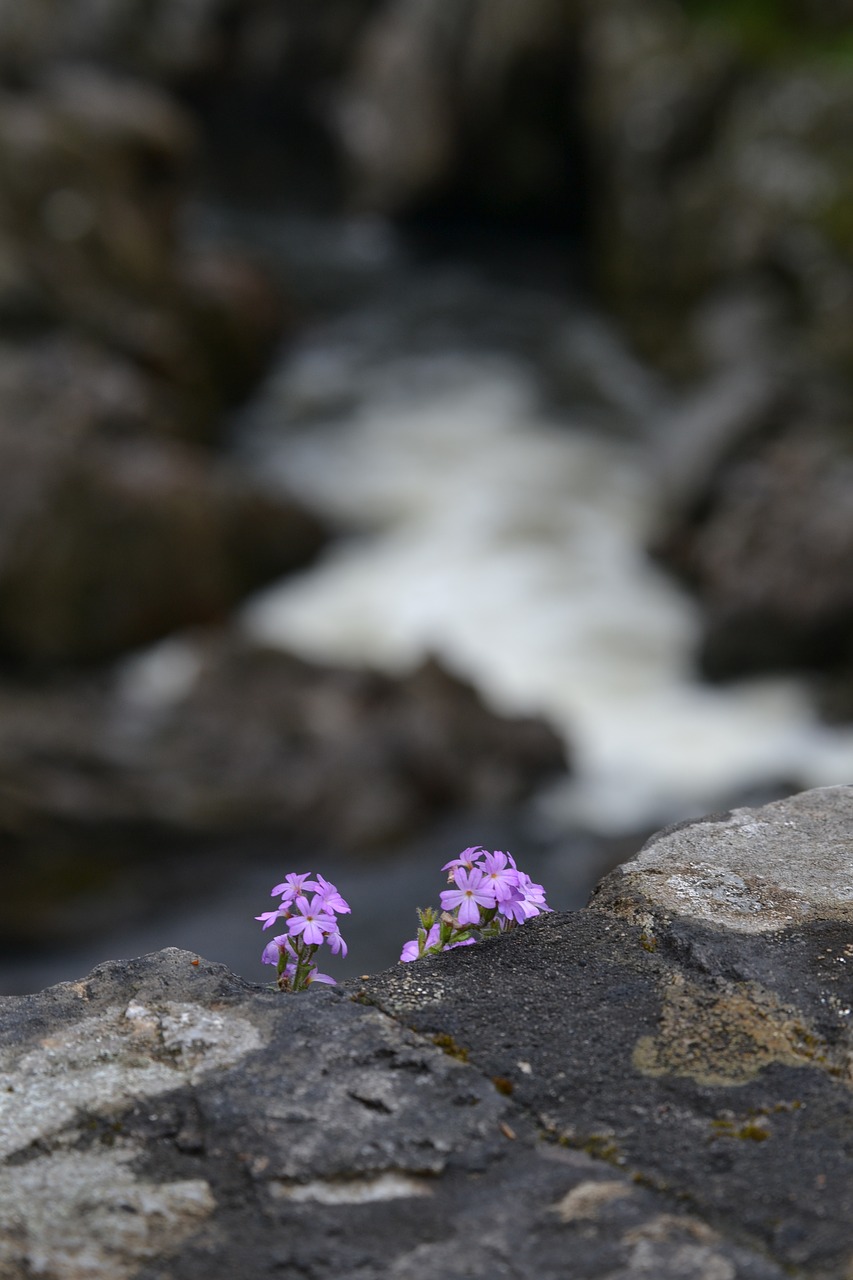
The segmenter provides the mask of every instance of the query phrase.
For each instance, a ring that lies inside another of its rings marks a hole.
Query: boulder
[[[180,627],[221,619],[251,589],[310,560],[326,537],[318,522],[294,501],[265,490],[231,464],[179,439],[180,400],[168,380],[144,375],[133,362],[108,356],[96,345],[53,339],[0,349],[0,607],[0,654],[7,660],[41,669],[103,659],[150,642]]]
[[[196,177],[203,171],[208,188],[265,204],[279,199],[340,195],[339,160],[331,126],[337,81],[350,57],[360,29],[382,0],[326,0],[322,6],[303,0],[193,0],[189,3],[154,0],[141,5],[135,0],[32,0],[24,8],[13,0],[0,0],[0,79],[28,84],[48,70],[69,65],[93,65],[122,80],[132,78],[182,101],[202,127],[205,145]]]
[[[347,74],[342,81],[337,114],[342,144],[349,163],[354,199],[392,215],[444,202],[469,215],[508,221],[537,219],[555,226],[565,225],[580,201],[574,151],[570,144],[575,38],[574,8],[556,0],[481,0],[463,7],[447,1],[399,0],[378,10],[354,48]]]
[[[683,6],[667,0],[613,0],[587,6],[583,25],[584,69],[582,108],[593,172],[590,220],[599,286],[626,319],[643,350],[681,373],[701,362],[685,317],[707,292],[751,283],[776,294],[776,308],[796,333],[801,358],[808,356],[816,366],[849,374],[852,349],[847,313],[853,288],[853,242],[849,233],[850,176],[847,158],[851,96],[850,78],[837,58],[837,41],[818,14],[821,4],[799,6],[800,13],[782,13],[772,6],[754,15],[733,6]]]
[[[703,606],[704,626],[699,660],[704,673],[717,679],[770,670],[802,669],[828,673],[846,672],[853,661],[853,598],[848,568],[853,550],[853,456],[849,432],[805,423],[763,432],[750,441],[736,440],[728,454],[723,450],[692,495],[692,502],[671,523],[656,545],[658,554],[696,588]]]
[[[115,76],[93,66],[59,65],[46,68],[35,86],[2,91],[0,126],[0,328],[13,336],[59,328],[84,336],[172,384],[179,399],[181,431],[186,438],[209,437],[224,406],[243,395],[260,373],[283,322],[276,292],[264,274],[245,259],[224,251],[188,249],[178,226],[197,139],[194,122],[176,100],[158,86]]]
[[[48,1272],[60,1279],[170,1276],[178,1280],[221,1273],[408,1280],[434,1275],[565,1277],[595,1279],[656,1276],[664,1280],[842,1280],[853,1259],[851,964],[853,960],[853,861],[849,851],[853,788],[841,786],[667,830],[606,881],[586,911],[541,917],[496,940],[402,966],[346,987],[286,996],[248,984],[194,954],[175,950],[100,966],[86,978],[32,996],[0,1000],[0,1162],[0,1264],[9,1276]]]

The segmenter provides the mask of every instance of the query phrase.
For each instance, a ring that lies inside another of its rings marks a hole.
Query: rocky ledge
[[[270,1276],[412,1280],[430,1277],[651,1277],[672,1280],[769,1280],[786,1276],[849,1280],[853,1270],[853,794],[853,786],[814,791],[755,810],[742,809],[664,831],[602,883],[586,911],[541,918],[500,939],[395,969],[350,986],[285,998],[177,949],[100,966],[88,978],[28,997],[0,1000],[0,1277],[46,1275],[58,1280]]]

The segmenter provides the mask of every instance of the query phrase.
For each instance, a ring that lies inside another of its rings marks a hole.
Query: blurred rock
[[[665,559],[697,589],[704,608],[705,629],[700,658],[703,671],[717,679],[768,670],[807,668],[831,672],[853,662],[853,586],[849,569],[853,552],[853,451],[849,434],[805,424],[767,433],[720,461],[690,513],[672,526],[658,549]]]
[[[558,0],[482,0],[462,7],[450,0],[397,0],[380,9],[356,46],[339,98],[338,117],[342,142],[349,161],[354,199],[372,209],[395,214],[446,201],[459,212],[501,220],[536,219],[558,225],[579,200],[572,147],[568,143],[573,72],[574,8]]]
[[[484,708],[472,688],[431,662],[401,681],[364,671],[321,667],[224,636],[170,641],[123,666],[114,678],[98,677],[39,688],[0,684],[0,841],[9,882],[0,911],[0,933],[8,941],[35,937],[29,907],[54,882],[55,906],[45,905],[51,928],[69,937],[90,926],[98,905],[71,912],[61,886],[112,889],[138,860],[168,850],[170,859],[226,837],[242,842],[265,832],[285,840],[349,851],[368,851],[423,828],[439,815],[458,810],[502,811],[517,803],[541,782],[566,768],[564,747],[541,721],[501,718]],[[156,887],[141,888],[132,915],[156,897]],[[116,909],[105,896],[101,909],[108,914]]]
[[[853,289],[853,240],[850,233],[850,126],[853,98],[849,74],[835,61],[832,43],[802,17],[799,27],[781,15],[738,23],[736,12],[715,22],[691,19],[672,0],[615,0],[586,8],[584,24],[584,113],[595,176],[592,216],[599,284],[627,319],[644,350],[676,370],[689,370],[698,358],[684,314],[709,290],[749,281],[776,294],[777,306],[816,365],[849,370],[853,337],[848,318]],[[766,48],[757,38],[766,27]],[[788,56],[777,57],[781,40]]]
[[[70,63],[96,65],[119,77],[145,81],[181,98],[202,126],[207,187],[264,203],[283,197],[297,201],[303,189],[341,195],[331,118],[337,83],[365,19],[380,6],[381,0],[288,0],[286,5],[277,0],[153,0],[141,5],[135,0],[29,0],[24,8],[14,0],[0,0],[0,79],[27,84],[47,68]]]
[[[285,7],[276,0],[149,0],[142,5],[136,0],[32,0],[24,8],[14,0],[0,0],[0,67],[9,75],[58,61],[90,61],[163,82],[195,81],[226,68],[241,68],[248,74],[257,73],[297,46],[301,55],[311,52],[310,65],[330,70],[350,46],[354,30],[365,13],[376,8],[380,0],[329,0],[320,8],[310,0],[289,0]]]
[[[0,329],[16,334],[63,326],[95,340],[174,384],[180,393],[181,433],[188,437],[210,436],[223,406],[243,395],[261,370],[283,320],[275,290],[261,272],[242,259],[220,253],[191,254],[182,246],[178,223],[196,141],[194,123],[173,98],[154,85],[117,78],[93,67],[76,65],[48,68],[31,91],[3,91],[0,109]]]
[[[85,343],[47,340],[0,351],[0,655],[20,665],[40,668],[99,660],[144,644],[183,626],[222,618],[251,589],[310,560],[325,538],[316,520],[296,504],[259,488],[226,462],[173,438],[179,411],[172,386]]]

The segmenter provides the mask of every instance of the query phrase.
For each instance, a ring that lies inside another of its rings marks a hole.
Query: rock
[[[485,708],[471,687],[430,661],[402,681],[364,670],[337,669],[308,663],[280,651],[224,640],[199,650],[199,673],[189,689],[168,708],[156,707],[153,716],[141,709],[132,745],[125,746],[125,761],[149,791],[150,812],[167,812],[175,823],[199,830],[296,829],[333,846],[351,849],[375,847],[428,822],[437,811],[468,807],[494,809],[516,804],[540,779],[565,769],[565,753],[556,735],[537,720],[501,718]],[[112,713],[120,720],[124,711],[119,701]],[[123,689],[133,699],[133,681]]]
[[[635,858],[615,870],[597,887],[591,905],[642,923],[651,937],[662,923],[694,921],[736,934],[770,934],[833,921],[853,925],[853,858],[848,837],[853,810],[853,785],[814,789],[758,808],[745,808],[675,825],[653,835]]]
[[[717,679],[759,671],[804,668],[831,672],[846,669],[852,659],[853,607],[848,568],[853,548],[853,460],[848,433],[805,423],[767,433],[722,458],[694,493],[695,507],[672,523],[656,548],[663,558],[697,589],[706,615],[700,657],[703,672]]]
[[[360,29],[381,0],[327,0],[321,8],[305,0],[297,0],[284,6],[269,0],[198,0],[177,4],[170,0],[152,0],[141,7],[135,0],[76,0],[72,9],[53,0],[33,0],[24,10],[12,0],[0,0],[0,72],[9,83],[28,83],[49,69],[66,65],[99,67],[116,77],[144,81],[187,104],[205,137],[203,172],[208,188],[264,204],[310,190],[313,196],[340,196],[339,165],[330,125],[337,78],[350,55]]]
[[[100,966],[87,978],[33,996],[0,1000],[1,1154],[0,1263],[10,1276],[48,1270],[58,1279],[170,1276],[184,1280],[218,1271],[417,1280],[426,1275],[565,1277],[567,1256],[579,1278],[660,1276],[663,1280],[777,1280],[794,1272],[808,1280],[845,1277],[853,1255],[850,979],[853,921],[832,890],[851,902],[853,788],[843,786],[669,830],[604,883],[590,910],[542,917],[499,939],[393,969],[353,986],[288,997],[244,983],[219,966],[177,949]]]
[[[8,330],[63,327],[125,357],[172,384],[180,399],[182,434],[189,438],[209,437],[224,406],[242,396],[257,377],[280,330],[282,317],[276,291],[259,269],[233,255],[189,252],[183,244],[178,224],[196,141],[195,123],[173,98],[157,86],[120,78],[93,67],[64,65],[46,69],[36,87],[3,92],[0,119],[0,219],[5,237],[0,245],[0,318]]]
[[[0,652],[6,660],[42,668],[104,659],[159,638],[181,626],[221,619],[251,589],[310,560],[326,536],[316,521],[296,503],[266,492],[229,463],[176,439],[181,406],[168,382],[142,374],[132,363],[109,357],[92,345],[52,339],[19,347],[0,347],[0,496]]]
[[[371,672],[318,667],[275,650],[257,649],[227,636],[168,642],[124,667],[110,679],[92,677],[39,689],[0,684],[0,840],[8,876],[0,914],[0,931],[8,941],[32,942],[46,926],[55,938],[79,937],[115,918],[133,919],[153,905],[188,892],[207,849],[206,880],[212,881],[215,852],[226,845],[226,856],[263,836],[297,845],[364,853],[424,830],[441,815],[463,810],[504,812],[566,766],[564,748],[554,733],[539,721],[502,719],[484,708],[472,689],[431,662],[400,682]],[[166,863],[154,878],[140,876],[140,868],[168,851]],[[46,882],[54,885],[50,906],[43,903]]]
[[[692,301],[710,283],[704,268],[710,249],[703,245],[704,224],[679,220],[681,185],[691,163],[704,158],[721,106],[727,100],[735,58],[726,43],[696,30],[679,5],[666,0],[613,0],[606,4],[585,4],[581,32],[583,68],[579,106],[593,180],[589,194],[589,226],[593,247],[593,271],[598,289],[626,320],[641,350],[664,364],[675,365],[684,345],[684,299]],[[682,334],[674,333],[673,312],[680,307]],[[690,233],[698,243],[684,243]]]
[[[794,330],[800,358],[848,376],[851,352],[849,327],[844,320],[853,291],[853,257],[849,221],[849,175],[845,152],[852,98],[849,78],[835,61],[835,44],[823,22],[802,10],[799,16],[769,10],[755,21],[743,19],[737,7],[712,6],[697,18],[669,0],[618,0],[587,6],[583,25],[584,65],[582,108],[596,182],[589,219],[596,248],[596,273],[601,289],[627,320],[642,349],[677,372],[693,371],[702,360],[684,317],[708,291],[753,284],[776,295],[776,310]]]
[[[579,202],[575,156],[568,136],[574,41],[573,7],[556,0],[484,0],[462,7],[450,1],[398,0],[378,10],[355,46],[339,97],[338,118],[342,143],[350,168],[354,199],[369,208],[393,214],[444,203],[465,214],[501,220],[526,219],[564,226]]]

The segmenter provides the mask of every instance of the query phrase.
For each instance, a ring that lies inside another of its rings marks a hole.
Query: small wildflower
[[[534,883],[529,876],[524,873],[519,872],[518,886],[521,893],[527,916],[530,918],[543,912],[550,912],[551,908],[547,906],[545,899],[545,892],[542,885]]]
[[[276,965],[278,987],[283,991],[295,992],[303,990],[315,982],[334,985],[335,979],[316,970],[315,956],[320,946],[327,942],[332,954],[346,956],[348,947],[338,928],[337,914],[349,913],[350,908],[335,886],[321,876],[312,879],[311,873],[290,874],[272,890],[272,895],[282,897],[277,910],[264,912],[255,918],[267,929],[280,920],[286,923],[287,931],[272,938],[262,952],[262,963]]]
[[[352,912],[350,906],[340,894],[334,884],[325,880],[323,876],[319,875],[316,878],[316,888],[319,895],[327,909],[340,914]]]
[[[491,887],[496,899],[500,902],[510,897],[513,889],[517,887],[519,882],[519,874],[514,865],[510,865],[510,860],[507,854],[500,850],[493,853],[483,853],[480,864],[483,872],[485,882]]]
[[[284,901],[290,901],[299,896],[318,889],[318,884],[310,878],[310,873],[295,874],[291,873],[286,876],[285,881],[271,889],[271,896],[281,895]]]
[[[321,945],[327,933],[336,932],[337,924],[334,915],[324,912],[324,904],[319,894],[315,894],[310,903],[304,896],[297,897],[293,903],[295,910],[288,920],[288,931],[291,936],[301,934],[304,941],[310,945]]]
[[[266,946],[262,954],[262,962],[266,964],[278,963],[280,956],[288,950],[289,939],[288,935],[279,935],[271,940]]]
[[[476,867],[468,871],[458,866],[453,873],[455,888],[440,893],[441,906],[446,912],[458,907],[458,920],[460,924],[479,924],[480,920],[479,904],[488,908],[494,908],[496,904],[495,893],[487,884],[483,872]]]
[[[430,950],[439,946],[440,940],[440,926],[436,923],[427,930],[421,929],[418,937],[404,944],[400,957],[400,961],[407,962],[415,960]]]
[[[456,858],[451,860],[442,866],[442,870],[452,871],[457,868],[461,868],[469,871],[473,868],[476,858],[485,852],[481,846],[471,846],[466,849]]]
[[[255,917],[256,920],[263,921],[263,928],[266,929],[270,927],[279,919],[284,915],[284,911],[280,909],[275,911],[265,912]]]
[[[431,908],[418,911],[421,926],[417,937],[403,945],[400,961],[409,962],[426,955],[471,945],[480,940],[506,932],[550,909],[546,904],[544,887],[533,882],[530,876],[519,870],[513,856],[503,851],[489,852],[481,846],[471,846],[444,865],[451,887],[440,894],[441,914]]]
[[[331,950],[334,955],[340,954],[345,958],[348,953],[348,948],[346,943],[339,931],[335,930],[327,935],[326,940]]]

